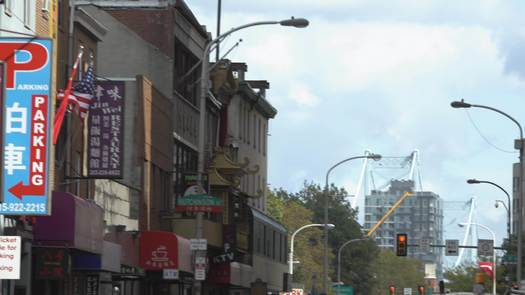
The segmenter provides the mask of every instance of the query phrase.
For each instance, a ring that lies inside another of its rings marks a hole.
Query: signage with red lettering
[[[12,279],[16,280],[20,279],[21,241],[21,237],[17,236],[0,236],[0,279]]]
[[[51,61],[52,41],[44,39],[20,38],[5,38],[0,40],[0,61],[4,61],[5,69],[5,91],[2,103],[3,112],[2,117],[2,156],[1,189],[0,194],[4,199],[0,207],[0,214],[19,215],[49,215],[49,188],[48,184],[49,162],[51,99]]]

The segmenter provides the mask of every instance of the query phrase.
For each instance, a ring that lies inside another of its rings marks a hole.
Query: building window
[[[256,126],[257,122],[256,121],[256,115],[254,112],[253,117],[253,147],[255,150],[256,146],[257,137]]]
[[[267,125],[265,122],[263,125],[263,155],[266,156],[267,150],[267,142],[268,132]]]
[[[261,120],[259,118],[258,123],[258,140],[259,142],[257,147],[259,154],[261,151],[261,146],[263,141],[262,138],[263,135],[262,128]]]
[[[242,101],[239,101],[239,116],[238,121],[239,127],[238,125],[239,134],[239,138],[242,142],[244,138],[244,129],[243,131],[244,125],[244,120],[243,122],[244,116],[244,107]]]
[[[49,9],[49,1],[51,0],[43,0],[42,7],[42,11],[47,11],[48,13]]]
[[[31,9],[30,0],[24,0],[24,12],[23,17],[24,25],[29,28],[31,27]]]
[[[193,105],[197,106],[197,96],[199,83],[198,82],[200,71],[200,66],[192,70],[192,67],[200,60],[192,54],[179,40],[175,40],[174,45],[174,87],[177,92]]]
[[[272,259],[276,260],[276,231],[272,231]]]
[[[15,0],[5,0],[5,13],[10,16],[11,16],[13,8],[13,1]]]

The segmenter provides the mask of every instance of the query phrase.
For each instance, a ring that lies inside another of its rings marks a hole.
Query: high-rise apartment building
[[[432,192],[426,191],[414,192],[414,181],[391,180],[389,189],[386,191],[373,190],[365,199],[365,220],[364,227],[367,231],[376,224],[388,211],[405,192],[409,191],[414,193],[414,195],[406,199],[378,230],[375,232],[374,237],[378,246],[384,248],[395,250],[395,238],[397,233],[404,233],[408,234],[409,245],[420,245],[422,240],[428,240],[429,245],[443,245],[443,208],[442,201],[438,195]],[[442,252],[441,248],[431,246],[428,251],[423,251],[420,247],[414,246],[409,247],[408,255],[421,261],[428,266],[427,269],[433,269],[435,264],[435,273],[437,277],[441,277],[442,271]]]

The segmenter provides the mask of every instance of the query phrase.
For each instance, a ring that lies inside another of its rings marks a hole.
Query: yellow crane
[[[413,193],[409,192],[405,192],[389,210],[370,230],[367,234],[367,237],[371,237],[374,232],[387,220],[398,207],[402,204],[404,200],[413,195]]]

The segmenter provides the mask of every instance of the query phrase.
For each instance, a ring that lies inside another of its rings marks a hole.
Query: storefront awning
[[[140,249],[139,255],[140,267],[146,270],[178,269],[179,271],[192,272],[191,265],[191,253],[189,241],[171,232],[157,231],[145,231],[140,233],[139,241]]]
[[[53,192],[52,197],[52,215],[48,216],[40,216],[36,218],[36,223],[33,229],[35,242],[40,245],[51,246],[59,246],[73,248],[97,254],[102,254],[103,244],[103,232],[104,226],[103,213],[103,209],[93,202],[65,192]]]

